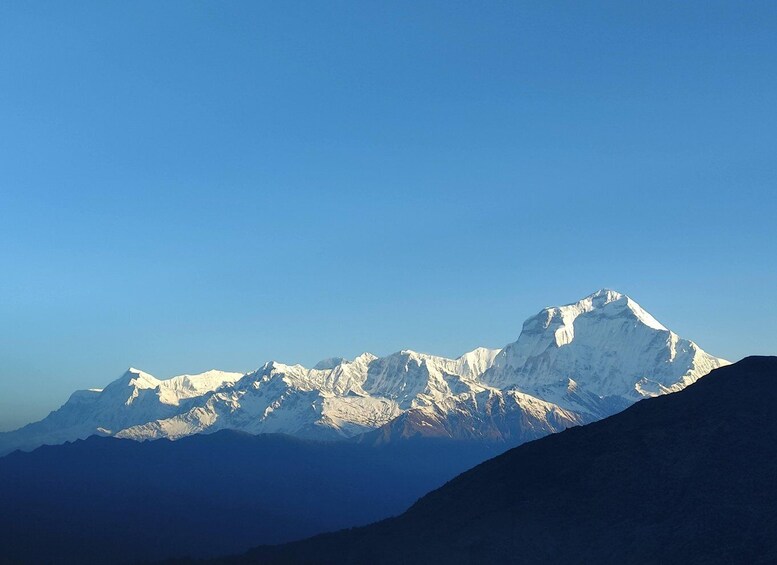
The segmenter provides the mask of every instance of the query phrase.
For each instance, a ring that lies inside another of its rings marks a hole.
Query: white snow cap
[[[639,304],[629,297],[616,291],[608,289],[602,289],[581,300],[578,304],[591,302],[591,310],[604,307],[611,304],[622,304],[632,312],[640,322],[654,329],[664,331],[668,331],[668,329],[655,319],[652,315],[642,308]]]
[[[571,343],[574,338],[574,322],[582,313],[611,319],[627,317],[641,323],[650,328],[661,331],[669,331],[665,327],[633,300],[629,297],[616,291],[608,289],[602,289],[577,302],[557,307],[547,307],[535,316],[528,318],[523,326],[523,332],[530,334],[545,333],[548,329],[555,328],[555,337],[556,345],[560,347]]]

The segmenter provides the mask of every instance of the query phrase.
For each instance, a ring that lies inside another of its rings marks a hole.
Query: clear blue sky
[[[412,349],[453,356],[480,345],[499,347],[517,338],[523,320],[547,305],[568,303],[605,286],[628,293],[669,327],[716,355],[736,359],[751,353],[777,353],[777,2],[538,2],[283,2],[3,2],[0,10],[0,430],[15,427],[61,405],[74,389],[105,386],[131,364],[161,377],[210,368],[249,371],[269,359],[311,364],[324,357]]]

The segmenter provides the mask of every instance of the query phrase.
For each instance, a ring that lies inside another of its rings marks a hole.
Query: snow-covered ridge
[[[570,305],[547,308],[525,321],[518,340],[501,349],[478,348],[454,359],[405,350],[381,358],[367,352],[353,359],[327,358],[311,368],[272,361],[248,374],[218,371],[160,379],[133,367],[103,389],[76,391],[62,407],[43,420],[0,435],[0,452],[77,439],[97,433],[142,440],[163,437],[174,438],[226,428],[258,433],[279,432],[310,438],[344,438],[375,431],[381,440],[418,435],[519,442],[610,415],[641,398],[679,390],[727,361],[713,357],[669,330],[629,297],[605,288]]]

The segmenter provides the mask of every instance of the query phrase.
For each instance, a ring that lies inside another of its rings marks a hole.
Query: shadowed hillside
[[[469,471],[424,497],[402,516],[372,526],[344,531],[278,547],[264,547],[227,561],[231,563],[632,563],[753,563],[777,561],[777,419],[773,418],[777,399],[777,357],[750,357],[728,367],[720,368],[683,391],[637,403],[626,411],[599,422],[575,428],[520,446]]]
[[[163,440],[144,442],[98,437],[58,446],[42,447],[30,453],[17,452],[0,459],[0,560],[23,563],[112,563],[177,556],[209,556],[242,551],[261,543],[279,543],[349,526],[368,523],[405,511],[418,497],[499,451],[494,446],[437,440],[408,440],[381,446],[353,443],[329,443],[306,441],[279,435],[255,436],[239,432],[223,431],[208,435],[196,435],[176,441]]]

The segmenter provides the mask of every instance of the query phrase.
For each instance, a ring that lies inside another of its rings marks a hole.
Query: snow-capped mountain
[[[211,371],[198,375],[183,375],[164,380],[160,380],[140,370],[130,368],[119,378],[103,388],[75,391],[65,404],[42,420],[25,426],[15,431],[0,434],[0,454],[16,449],[30,449],[45,444],[57,444],[84,438],[95,434],[112,435],[121,430],[158,419],[172,417],[195,399],[207,392],[235,382],[244,375],[237,373]]]
[[[530,395],[545,399],[561,406],[599,418],[605,417],[640,399],[681,390],[711,370],[729,362],[709,355],[691,341],[682,338],[666,328],[628,296],[609,290],[601,290],[576,303],[560,307],[546,308],[525,322],[518,340],[504,348],[497,356],[493,364],[481,377],[481,381],[496,388],[516,388]]]
[[[256,433],[280,432],[306,438],[337,439],[357,436],[378,442],[415,435],[504,441],[516,444],[575,425],[606,417],[642,398],[678,391],[727,361],[709,355],[693,343],[669,331],[629,297],[610,290],[601,290],[573,304],[545,309],[526,321],[518,340],[501,350],[478,348],[454,360],[407,350],[380,358],[366,352],[352,360],[332,358],[321,361],[314,368],[270,362],[248,375],[216,371],[161,380],[134,368],[102,390],[76,391],[61,408],[40,421],[0,436],[0,453],[83,438],[97,433],[140,440],[164,437],[174,439],[196,433],[233,429]]]

